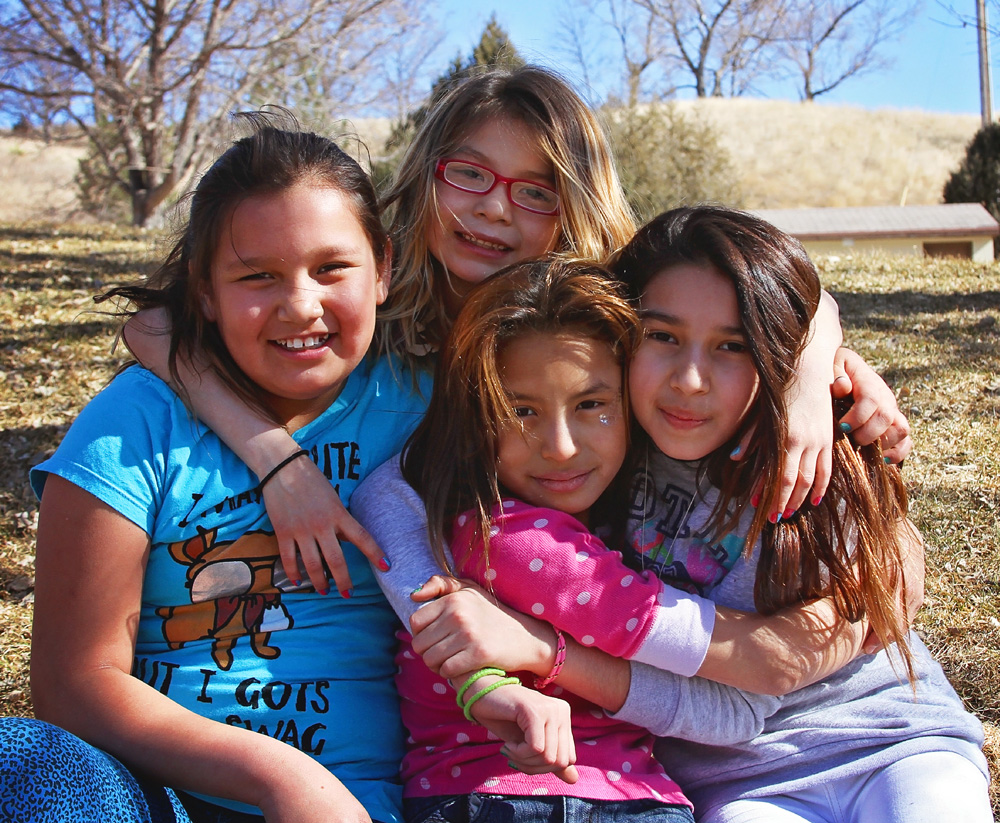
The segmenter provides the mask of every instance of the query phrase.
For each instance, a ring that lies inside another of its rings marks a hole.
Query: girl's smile
[[[489,192],[481,193],[462,191],[438,179],[434,185],[438,213],[428,230],[428,246],[431,253],[448,271],[450,287],[445,299],[456,312],[471,288],[506,265],[548,253],[554,249],[560,233],[559,215],[537,214],[516,206],[509,200],[507,184],[499,183]],[[487,119],[467,135],[461,146],[450,155],[450,159],[467,160],[488,168],[505,177],[521,180],[533,180],[551,189],[555,185],[552,165],[539,148],[539,142],[533,132],[520,122]]]
[[[626,446],[626,423],[621,407],[622,368],[607,343],[578,336],[534,332],[514,338],[501,352],[498,363],[504,385],[520,424],[501,428],[498,446],[498,478],[506,491],[526,502],[576,515],[585,522],[590,507],[611,483],[624,461]]]
[[[365,355],[373,335],[376,306],[385,300],[388,282],[388,260],[379,271],[368,237],[359,222],[352,201],[338,190],[304,184],[270,195],[253,196],[239,203],[225,225],[211,265],[211,292],[202,300],[206,317],[216,323],[227,349],[239,367],[264,393],[268,404],[284,423],[297,427],[318,415],[337,397],[349,375]]]
[[[630,366],[630,398],[636,419],[662,452],[680,461],[701,459],[734,438],[757,393],[758,378],[741,323],[735,290],[731,281],[710,265],[681,264],[668,268],[651,279],[641,297],[640,313],[646,336]]]

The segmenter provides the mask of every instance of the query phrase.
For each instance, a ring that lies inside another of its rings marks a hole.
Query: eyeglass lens
[[[558,209],[559,197],[555,192],[543,186],[526,181],[504,179],[507,185],[510,200],[516,205],[533,212],[552,213]],[[483,193],[491,190],[499,177],[491,170],[459,161],[450,161],[444,164],[443,177],[446,182],[457,188],[472,192]]]

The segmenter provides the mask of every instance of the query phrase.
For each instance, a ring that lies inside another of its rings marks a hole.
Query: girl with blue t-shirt
[[[392,679],[395,617],[380,593],[367,558],[353,545],[342,546],[352,588],[337,593],[285,572],[261,491],[288,464],[311,461],[346,502],[368,472],[398,450],[423,413],[430,385],[390,358],[369,356],[377,306],[386,299],[391,255],[371,182],[359,165],[325,137],[283,128],[259,115],[251,134],[233,144],[198,181],[184,230],[165,262],[144,284],[115,288],[107,294],[141,308],[159,306],[171,317],[171,362],[199,351],[202,362],[246,402],[292,435],[294,447],[260,479],[211,431],[198,421],[170,386],[140,366],[127,367],[83,410],[54,455],[32,471],[32,483],[40,497],[31,675],[36,721],[7,719],[0,727],[2,817],[14,821],[129,820],[330,822],[399,820],[402,729]]]

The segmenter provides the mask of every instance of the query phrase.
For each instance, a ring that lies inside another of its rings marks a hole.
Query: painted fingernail
[[[851,424],[844,422],[840,422],[839,425],[840,431],[844,433],[850,433],[851,429]]]
[[[327,596],[329,593],[329,589],[320,589],[319,592],[322,596]]]
[[[421,584],[415,588],[411,591],[411,595],[416,593],[422,590],[424,584]]]
[[[390,570],[391,565],[387,557],[382,557],[377,561],[377,566],[381,571],[386,572]]]
[[[353,589],[347,589],[340,592],[341,596],[346,599],[350,599],[353,593]]]
[[[779,513],[773,513],[767,518],[771,524],[777,524],[782,519],[782,515]]]
[[[301,586],[301,580],[296,580],[292,581],[294,587],[298,587]]]
[[[738,445],[730,452],[730,458],[736,459],[741,454],[742,450],[742,445]]]
[[[760,493],[753,495],[751,499],[751,504],[754,508],[758,507],[760,500]]]
[[[884,457],[884,462],[886,465],[890,465],[892,462],[890,458],[888,457]]]
[[[811,503],[814,507],[818,507],[821,503],[824,497],[820,496],[816,496],[816,497],[812,499]]]
[[[791,518],[795,514],[797,510],[793,509],[786,509],[782,514],[782,518],[786,520]]]

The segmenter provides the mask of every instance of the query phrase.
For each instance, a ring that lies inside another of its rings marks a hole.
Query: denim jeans
[[[669,805],[653,800],[607,801],[560,796],[502,796],[472,793],[464,795],[404,799],[404,817],[408,823],[695,823],[689,807]]]

